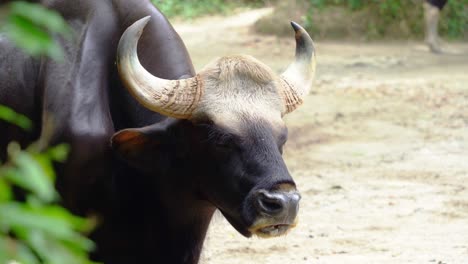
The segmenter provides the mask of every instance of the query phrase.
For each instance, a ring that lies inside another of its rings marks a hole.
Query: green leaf
[[[29,20],[34,24],[40,26],[53,33],[59,33],[68,36],[71,32],[65,20],[56,11],[50,10],[40,5],[26,2],[22,1],[16,1],[10,4],[10,11],[12,15],[22,17]]]
[[[11,15],[5,30],[8,37],[18,45],[19,47],[24,49],[25,51],[34,56],[38,56],[44,54],[54,59],[58,59],[62,58],[63,54],[61,47],[53,40],[52,36],[42,29],[37,25],[25,18],[20,16]]]
[[[2,216],[0,219],[0,226],[6,226],[18,231],[18,235],[27,235],[28,232],[35,230],[43,232],[52,238],[57,239],[71,243],[77,248],[81,250],[91,250],[94,245],[89,239],[85,238],[74,230],[86,229],[88,223],[86,220],[72,215],[62,208],[54,206],[52,207],[33,207],[16,202],[6,204],[0,204],[0,213]]]
[[[21,187],[32,192],[33,194],[37,195],[39,199],[45,202],[50,202],[55,201],[58,197],[54,187],[53,180],[47,173],[38,161],[30,154],[26,152],[21,152],[15,156],[13,161],[12,161],[16,168],[11,168],[5,171],[7,179],[11,181]]]
[[[2,29],[6,34],[8,38],[12,40],[16,45],[24,50],[28,53],[34,56],[46,55],[56,60],[63,60],[63,50],[60,45],[56,42],[52,36],[54,34],[58,34],[66,37],[70,37],[72,32],[64,19],[56,11],[50,10],[38,4],[28,3],[21,0],[10,3],[6,20],[6,24]]]
[[[1,105],[0,106],[0,119],[1,119],[16,125],[26,130],[31,130],[32,128],[32,122],[25,116],[20,114],[5,106]]]
[[[37,230],[34,230],[26,233],[24,238],[33,249],[38,252],[41,258],[46,263],[57,263],[82,264],[93,263],[87,260],[87,255],[85,251],[81,250],[75,251],[70,248],[65,244],[58,240],[53,238],[42,232]]]
[[[30,153],[30,156],[35,160],[42,170],[43,174],[48,178],[51,184],[53,184],[52,181],[55,180],[55,173],[54,168],[52,162],[48,156],[44,154],[32,153]]]
[[[65,144],[61,144],[56,146],[55,146],[48,149],[47,152],[48,155],[52,160],[60,162],[64,162],[66,159],[70,150],[70,149],[69,145]]]
[[[34,209],[34,213],[35,212],[44,216],[56,219],[61,219],[69,223],[72,228],[82,232],[86,232],[93,228],[93,224],[89,220],[79,217],[75,216],[70,213],[64,208],[59,206],[49,205],[50,206]]]
[[[0,173],[0,203],[3,203],[11,200],[12,198],[12,194],[11,187],[5,180]]]
[[[86,263],[92,263],[87,260],[87,252],[94,248],[94,243],[75,231],[82,229],[88,225],[86,220],[72,215],[63,208],[57,206],[37,207],[32,207],[18,203],[13,203],[3,206],[0,205],[0,214],[5,215],[5,218],[0,219],[0,225],[8,225],[16,236],[27,243],[39,256],[45,263],[75,263],[79,264]]]
[[[16,240],[6,237],[0,236],[0,263],[8,263],[13,260],[17,261],[18,263],[31,264],[39,264],[39,261],[34,254],[31,249],[30,249],[20,241]]]

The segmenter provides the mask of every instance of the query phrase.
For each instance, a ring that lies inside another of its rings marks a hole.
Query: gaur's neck
[[[161,258],[157,263],[194,264],[198,263],[209,224],[215,209],[214,207],[202,205],[200,206],[196,206],[189,211],[193,211],[179,222],[174,221],[169,223],[167,235],[166,239],[160,239],[160,242],[165,243],[164,245],[160,245],[161,250],[160,254]]]
[[[99,250],[94,256],[95,260],[102,261],[107,264],[134,263],[160,263],[183,264],[198,264],[208,227],[215,209],[214,207],[196,206],[192,208],[192,214],[188,215],[181,219],[172,219],[173,213],[178,214],[177,212],[168,212],[164,210],[158,211],[154,207],[152,213],[148,211],[142,212],[133,211],[133,220],[122,222],[115,218],[123,216],[118,214],[106,220],[105,226],[101,226],[99,232],[93,236],[98,240],[97,246]],[[100,241],[99,237],[105,239]],[[183,210],[188,208],[178,208]]]
[[[202,204],[187,204],[182,208],[176,201],[171,209],[160,207],[157,200],[143,202],[135,206],[134,210],[125,210],[115,213],[111,216],[106,218],[97,233],[93,236],[96,240],[99,252],[93,256],[98,260],[108,264],[133,263],[160,263],[183,264],[197,264],[199,260],[204,241],[215,207]]]
[[[214,212],[217,209],[210,203],[197,197],[190,186],[183,185],[190,181],[184,178],[176,180],[172,176],[173,180],[165,180],[163,185],[160,181],[158,186],[166,186],[158,190],[161,214],[157,215],[159,219],[155,221],[161,223],[161,229],[165,227],[165,230],[160,230],[155,236],[158,241],[157,250],[160,250],[161,259],[156,263],[193,264],[198,263],[206,233]],[[190,172],[182,170],[175,174],[178,175],[189,175],[194,176]],[[175,183],[174,180],[179,183]]]
[[[175,179],[174,175],[164,175],[163,182],[155,181],[156,175],[151,178],[147,175],[136,173],[130,174],[126,167],[116,167],[120,174],[127,174],[123,177],[117,177],[115,182],[116,186],[114,208],[111,214],[105,217],[103,224],[94,236],[97,241],[98,252],[95,256],[96,260],[103,261],[107,264],[122,263],[160,263],[183,264],[194,264],[198,263],[209,224],[216,208],[206,201],[201,200],[183,186],[184,179]],[[177,185],[170,181],[180,182]]]

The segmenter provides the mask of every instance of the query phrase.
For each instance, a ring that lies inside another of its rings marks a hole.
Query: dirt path
[[[436,56],[429,53],[419,43],[360,44],[320,42],[317,38],[318,71],[312,94],[308,97],[303,107],[287,117],[290,135],[284,156],[302,194],[299,226],[287,236],[274,239],[246,239],[236,232],[221,216],[217,216],[212,225],[205,246],[202,263],[270,263],[274,264],[305,263],[412,263],[459,264],[468,263],[468,44],[451,44],[447,47],[460,53]],[[198,70],[215,56],[237,53],[251,54],[269,65],[278,72],[284,69],[292,59],[294,48],[293,40],[254,35],[248,27],[259,17],[268,13],[271,9],[259,9],[228,17],[212,17],[174,25],[185,41]]]

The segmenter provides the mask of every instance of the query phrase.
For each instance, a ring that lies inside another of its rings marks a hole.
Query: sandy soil
[[[414,263],[457,264],[468,263],[468,43],[446,43],[446,48],[458,54],[432,55],[419,43],[387,43],[369,44],[326,42],[317,39],[318,71],[313,90],[302,108],[285,118],[291,131],[284,156],[302,194],[300,224],[286,236],[273,239],[243,238],[218,214],[213,221],[205,246],[202,263],[361,263]],[[294,40],[256,35],[250,31],[250,25],[259,17],[268,13],[272,9],[258,9],[227,17],[210,17],[188,22],[176,22],[175,27],[184,39],[198,70],[215,56],[240,53],[250,54],[260,59],[277,71],[283,70],[293,58]]]

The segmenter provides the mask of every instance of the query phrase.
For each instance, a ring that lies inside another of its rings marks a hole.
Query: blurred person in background
[[[441,11],[447,2],[449,0],[425,0],[424,3],[425,30],[425,42],[428,46],[431,52],[436,53],[442,53],[442,50],[440,46],[440,41],[438,33],[438,25]]]

